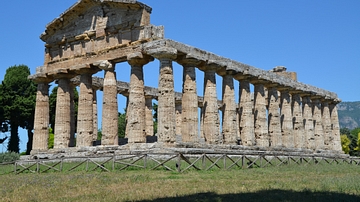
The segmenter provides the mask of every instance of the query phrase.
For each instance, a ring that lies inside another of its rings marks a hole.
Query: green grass
[[[105,172],[96,171],[90,172],[80,171],[47,173],[37,174],[25,173],[17,175],[13,174],[0,175],[0,201],[287,201],[360,201],[360,167],[353,165],[333,165],[321,164],[319,165],[292,165],[276,167],[245,169],[198,171],[193,170],[180,173],[158,170],[153,171],[140,169],[123,171]]]

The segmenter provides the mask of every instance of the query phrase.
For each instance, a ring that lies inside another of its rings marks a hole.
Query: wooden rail
[[[221,169],[225,170],[236,169],[262,168],[272,166],[299,165],[339,164],[360,165],[360,158],[348,157],[350,158],[309,156],[296,156],[274,155],[255,155],[210,153],[196,154],[175,153],[169,154],[150,153],[148,154],[120,155],[96,157],[66,157],[55,159],[48,159],[26,160],[4,164],[0,164],[0,174],[14,173],[18,174],[26,172],[31,173],[61,172],[82,171],[100,171],[105,172],[142,169],[157,170],[166,170],[174,172],[183,172],[191,170],[212,170]],[[8,171],[1,169],[8,165]],[[9,166],[13,166],[10,172]]]

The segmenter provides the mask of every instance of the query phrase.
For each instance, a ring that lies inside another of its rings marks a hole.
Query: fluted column
[[[304,126],[302,108],[302,102],[301,97],[300,95],[295,93],[292,97],[292,106],[293,126],[293,131],[295,148],[307,148],[304,131]]]
[[[314,130],[314,134],[316,149],[324,149],[324,137],[321,113],[321,104],[319,99],[317,98],[312,98],[313,112]]]
[[[222,128],[223,143],[226,144],[237,144],[237,130],[238,132],[237,118],[236,105],[235,100],[234,81],[233,77],[231,75],[225,74],[226,75],[222,75],[223,79],[222,88],[223,86],[222,95],[223,107]]]
[[[183,142],[199,142],[198,131],[198,100],[196,82],[196,75],[195,68],[199,63],[195,60],[185,58],[178,61],[183,67],[183,71],[182,102],[182,118],[181,133]]]
[[[93,64],[104,70],[104,75],[103,96],[102,119],[102,136],[101,145],[118,145],[118,110],[117,91],[115,65],[107,61],[101,61],[100,64]]]
[[[92,74],[88,73],[85,73],[80,76],[80,89],[78,109],[77,131],[77,135],[76,142],[77,147],[90,146],[94,145],[93,144],[93,134],[94,130],[93,115],[93,103],[94,97],[93,99],[92,78]]]
[[[175,97],[174,84],[173,69],[173,65],[172,61],[177,58],[177,50],[172,48],[162,47],[163,48],[154,49],[149,51],[149,54],[156,58],[160,60],[158,92],[159,90],[158,103],[158,142],[170,143],[174,143],[176,139],[175,133],[176,128],[175,111]]]
[[[280,120],[280,106],[279,108],[280,102],[278,92],[276,88],[272,87],[270,87],[268,91],[268,104],[269,108],[268,121],[269,126],[270,146],[273,147],[281,147],[282,145],[282,138]]]
[[[146,143],[145,118],[145,101],[143,73],[143,66],[150,61],[149,57],[145,56],[141,53],[134,53],[129,55],[128,55],[127,59],[129,64],[131,65],[130,86],[129,93],[127,109],[127,123],[126,125],[128,141],[130,143]]]
[[[282,139],[282,145],[287,148],[294,148],[294,143],[293,126],[291,104],[291,97],[288,90],[282,90],[281,93],[281,102],[280,106],[281,114],[281,119]]]
[[[154,124],[152,110],[153,112],[152,97],[150,96],[145,96],[145,130],[146,136],[153,136],[154,134]]]
[[[305,145],[308,149],[316,150],[316,145],[314,131],[314,122],[313,117],[312,104],[310,98],[311,97],[306,96],[302,98],[302,106],[304,125]]]
[[[33,144],[32,149],[35,151],[44,151],[48,150],[48,146],[49,128],[48,129],[49,123],[49,84],[47,83],[38,83],[37,86],[36,103],[35,110],[34,123],[34,127]]]
[[[221,136],[220,137],[219,126],[220,125],[219,118],[219,111],[217,102],[216,79],[215,71],[212,69],[207,69],[204,73],[204,90],[203,113],[202,118],[203,116],[203,130],[205,141],[209,144],[221,144],[223,140]]]
[[[240,80],[239,83],[239,127],[241,142],[242,145],[247,146],[251,146],[255,145],[254,124],[253,108],[254,104],[252,100],[251,99],[250,84],[248,80]]]
[[[269,142],[268,128],[267,119],[266,98],[264,85],[262,84],[254,84],[254,130],[256,141],[256,145],[262,147],[269,147],[270,143]]]
[[[72,88],[70,87],[70,83],[69,79],[63,78],[62,78],[58,80],[57,98],[56,105],[55,125],[54,140],[54,148],[56,149],[61,148],[65,148],[69,147],[70,143],[71,125],[71,96],[71,92]]]
[[[92,140],[95,141],[97,140],[98,128],[98,117],[97,100],[97,90],[95,89],[93,89],[93,136]]]
[[[332,146],[333,144],[332,150],[338,151],[342,152],[341,142],[340,135],[340,128],[338,115],[338,111],[336,105],[338,103],[334,102],[329,105],[330,109],[331,120],[332,128],[332,135],[333,139]]]
[[[175,132],[176,130],[176,135],[178,135],[182,136],[182,115],[183,117],[182,112],[182,104],[181,100],[175,100],[175,115],[176,125]]]
[[[333,142],[332,127],[331,122],[329,105],[328,101],[324,100],[322,100],[321,103],[322,117],[321,115],[323,128],[324,142],[324,148],[327,150],[332,150],[333,146]]]

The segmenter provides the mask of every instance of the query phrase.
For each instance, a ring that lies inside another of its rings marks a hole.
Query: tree
[[[35,107],[36,95],[36,84],[32,81],[27,78],[30,74],[30,70],[27,66],[23,65],[16,66],[12,66],[7,69],[5,74],[4,79],[1,85],[1,104],[3,108],[3,121],[7,122],[10,126],[10,138],[8,144],[8,151],[13,152],[19,153],[19,144],[18,127],[21,127],[27,130],[29,140],[27,146],[27,153],[30,153],[32,146],[33,132],[32,134],[33,127]]]
[[[339,137],[341,137],[341,141],[342,149],[343,150],[345,154],[349,154],[350,150],[350,146],[349,148],[351,142],[349,138],[348,138],[346,134],[343,134]]]

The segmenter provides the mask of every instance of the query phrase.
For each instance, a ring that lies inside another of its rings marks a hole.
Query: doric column
[[[46,81],[45,83],[38,83],[37,85],[36,104],[35,108],[34,127],[33,144],[32,149],[35,151],[44,151],[48,150],[48,146],[49,128],[48,129],[49,123],[49,85]]]
[[[92,146],[93,144],[93,134],[94,130],[93,115],[94,117],[93,110],[93,101],[94,101],[92,85],[92,74],[90,73],[84,73],[80,75],[80,85],[79,87],[80,89],[78,109],[77,130],[76,145],[77,147]]]
[[[302,104],[301,96],[298,94],[294,93],[292,97],[292,107],[293,127],[293,131],[295,148],[306,148],[307,146],[305,142],[304,126],[303,119],[302,106],[301,108]]]
[[[328,150],[332,150],[333,146],[333,142],[332,127],[331,121],[330,114],[329,104],[327,100],[321,100],[321,104],[322,116],[321,115],[323,128],[324,142],[324,149]]]
[[[175,130],[176,135],[178,135],[182,136],[182,115],[183,117],[182,112],[182,101],[180,100],[175,99],[175,116],[176,126]]]
[[[153,112],[152,97],[153,96],[145,96],[145,132],[146,136],[153,136],[154,134],[154,124],[152,110]]]
[[[170,143],[174,143],[176,138],[175,134],[176,130],[175,112],[175,95],[174,86],[173,69],[172,62],[177,56],[177,50],[172,48],[163,47],[161,48],[149,50],[149,54],[160,60],[158,92],[159,90],[158,103],[158,142]]]
[[[302,108],[304,124],[305,145],[308,149],[316,150],[316,145],[314,133],[314,124],[313,117],[312,104],[310,98],[311,97],[305,96],[302,99]]]
[[[294,142],[293,127],[293,123],[292,119],[293,119],[291,107],[291,97],[288,90],[282,90],[281,93],[281,102],[280,106],[281,118],[282,140],[282,145],[287,148],[294,148]]]
[[[94,66],[98,66],[99,68],[104,70],[103,98],[102,117],[102,136],[101,145],[118,145],[118,109],[117,92],[117,88],[115,68],[115,64],[109,63],[111,62],[104,60],[106,61],[100,61],[94,64]]]
[[[127,110],[127,122],[126,126],[128,141],[130,143],[146,143],[145,118],[145,100],[144,87],[143,70],[143,66],[150,61],[150,57],[145,55],[145,56],[141,53],[137,52],[137,53],[130,54],[127,58],[128,62],[131,66],[130,85],[128,101]]]
[[[324,137],[322,121],[321,108],[321,104],[319,98],[315,97],[313,98],[312,99],[313,114],[314,128],[314,137],[315,141],[316,149],[324,149]]]
[[[256,145],[262,147],[269,147],[270,143],[269,142],[268,128],[267,119],[266,98],[264,85],[262,84],[254,84],[254,130],[256,141]]]
[[[183,58],[177,62],[183,66],[183,75],[182,98],[182,116],[181,133],[183,142],[199,142],[198,131],[198,100],[196,82],[196,76],[195,69],[199,62],[190,58]]]
[[[268,88],[268,106],[269,110],[268,115],[268,120],[270,144],[271,147],[281,147],[282,145],[282,137],[280,121],[280,104],[279,95],[277,89],[273,87]]]
[[[338,116],[338,111],[336,106],[339,101],[340,100],[335,100],[334,102],[330,103],[329,108],[330,106],[330,112],[332,128],[333,146],[332,150],[338,151],[342,152],[341,142],[340,135],[340,128]]]
[[[202,114],[203,120],[203,130],[205,141],[209,144],[221,144],[222,142],[222,137],[220,136],[219,127],[220,124],[219,119],[219,112],[217,100],[216,81],[216,79],[215,70],[210,68],[205,70],[204,75],[204,97]]]
[[[97,140],[98,128],[98,117],[97,100],[97,89],[93,89],[93,136],[92,140],[95,141]]]
[[[254,103],[251,99],[250,84],[248,80],[240,80],[239,83],[239,127],[241,139],[241,144],[245,146],[251,146],[255,145],[254,124],[253,107]]]
[[[75,90],[76,86],[72,83],[70,83],[70,140],[69,147],[74,147],[76,143],[75,135],[76,129],[76,119],[75,112],[76,114],[75,105]]]
[[[232,76],[227,74],[222,74],[224,75],[220,75],[223,77],[222,90],[223,111],[222,124],[222,131],[223,143],[226,144],[237,144],[237,133],[238,129],[237,120],[237,116],[235,98],[234,84],[234,80]]]
[[[62,78],[58,80],[57,98],[56,105],[55,127],[54,138],[54,147],[55,149],[60,148],[65,148],[69,147],[70,143],[71,125],[71,92],[72,88],[70,87],[70,83],[69,79],[65,78]]]

